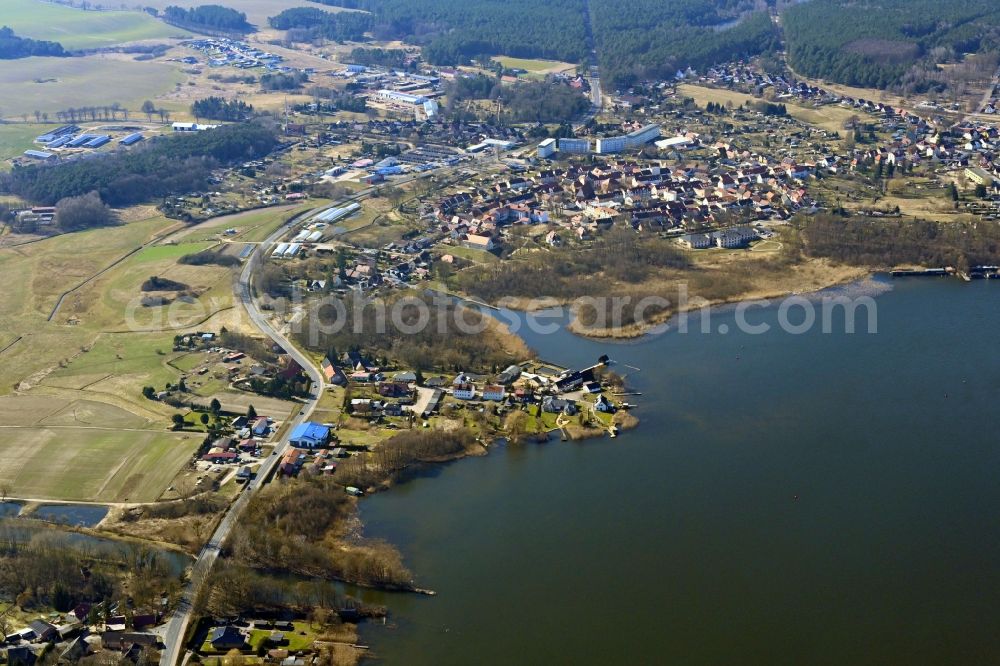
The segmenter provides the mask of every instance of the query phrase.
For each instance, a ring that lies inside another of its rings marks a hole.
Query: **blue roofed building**
[[[292,432],[289,439],[291,445],[297,448],[301,448],[312,449],[326,445],[330,435],[330,428],[326,426],[312,422],[306,422],[297,426]]]

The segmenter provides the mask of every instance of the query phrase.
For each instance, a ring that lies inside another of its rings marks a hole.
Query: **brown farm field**
[[[114,54],[70,58],[43,58],[39,57],[0,61],[0,87],[3,91],[3,102],[0,111],[4,117],[20,119],[26,115],[33,116],[35,110],[52,114],[61,110],[91,106],[102,107],[116,102],[133,111],[135,116],[144,100],[156,98],[168,92],[182,81],[184,76],[176,66],[159,62],[139,62]]]

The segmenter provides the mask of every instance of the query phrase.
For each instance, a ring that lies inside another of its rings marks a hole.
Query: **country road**
[[[177,606],[168,621],[163,641],[165,646],[160,659],[161,666],[175,666],[181,661],[186,634],[193,614],[193,602],[211,570],[222,546],[237,523],[252,495],[268,482],[282,457],[289,448],[288,435],[295,427],[311,417],[325,389],[322,373],[311,359],[296,348],[282,333],[275,329],[259,309],[253,295],[253,272],[262,265],[271,247],[288,232],[322,210],[363,200],[377,191],[379,187],[368,187],[331,204],[305,211],[293,217],[256,246],[243,268],[236,286],[236,297],[244,306],[250,318],[257,327],[285,350],[308,374],[312,382],[311,396],[297,415],[291,419],[284,439],[276,444],[274,452],[263,462],[256,476],[230,506],[209,541],[199,553]],[[410,174],[393,180],[392,185],[399,186],[420,178],[451,175],[466,167],[478,172],[490,168],[492,163],[485,155],[477,155],[471,164],[446,166],[419,174]]]
[[[177,607],[168,622],[164,639],[165,647],[161,655],[160,666],[176,666],[182,654],[186,632],[192,616],[193,601],[212,568],[222,547],[252,497],[269,479],[289,446],[288,433],[311,416],[324,390],[323,376],[311,359],[301,352],[283,335],[274,329],[258,308],[253,297],[252,281],[254,269],[259,266],[271,245],[294,226],[315,212],[308,211],[291,220],[258,245],[241,272],[236,295],[257,327],[285,350],[305,371],[312,381],[311,396],[297,415],[292,418],[284,439],[276,444],[274,451],[261,465],[256,476],[245,488],[223,517],[209,541],[199,553]]]

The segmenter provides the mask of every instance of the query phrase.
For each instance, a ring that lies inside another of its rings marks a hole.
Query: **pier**
[[[944,267],[942,268],[914,269],[899,269],[890,271],[890,275],[894,278],[899,277],[940,277],[952,275],[956,272],[953,267]]]

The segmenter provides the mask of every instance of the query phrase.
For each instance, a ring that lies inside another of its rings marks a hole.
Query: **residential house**
[[[245,645],[245,637],[239,629],[233,626],[227,626],[214,628],[210,635],[210,642],[213,648],[218,651],[227,651],[233,649],[243,649]]]
[[[563,413],[571,416],[577,414],[577,408],[574,401],[558,398],[551,396],[547,396],[543,399],[542,406],[542,411],[549,413]]]
[[[462,243],[464,247],[489,251],[496,249],[497,245],[492,237],[488,236],[470,233],[466,235]]]
[[[593,409],[598,412],[607,413],[613,413],[615,409],[612,403],[603,395],[599,395],[593,406]]]
[[[54,640],[58,637],[58,632],[55,626],[42,620],[36,620],[29,623],[29,627],[35,636],[34,641],[39,643],[46,642],[50,642]]]
[[[269,432],[269,419],[266,417],[259,417],[253,422],[252,431],[255,436],[266,436]]]
[[[397,381],[391,382],[380,382],[377,387],[377,391],[380,396],[390,398],[405,398],[411,396],[411,390],[407,384]]]
[[[465,383],[454,386],[453,395],[456,399],[469,400],[475,399],[476,395],[476,389],[474,385],[470,383]]]
[[[501,385],[494,384],[492,385],[486,385],[483,389],[482,394],[483,400],[494,401],[502,401],[505,396],[505,388]]]
[[[8,666],[34,666],[37,660],[35,653],[29,648],[25,646],[9,647],[6,654]]]
[[[332,362],[328,357],[324,357],[321,363],[321,368],[326,381],[335,385],[342,385],[346,383],[346,378],[341,370],[336,366]]]

